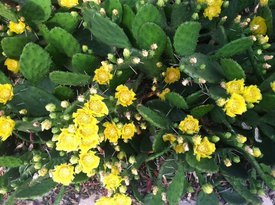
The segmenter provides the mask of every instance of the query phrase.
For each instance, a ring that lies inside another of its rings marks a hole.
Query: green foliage
[[[215,193],[207,194],[202,191],[201,191],[198,196],[198,198],[196,204],[197,205],[219,205],[219,200],[216,194]]]
[[[210,112],[214,107],[215,106],[211,104],[207,104],[205,105],[201,105],[196,107],[191,110],[191,115],[198,119],[202,118],[202,117]]]
[[[226,58],[231,57],[237,54],[243,53],[244,52],[253,45],[253,40],[249,37],[245,37],[232,41],[225,45],[216,52],[214,56],[216,58]]]
[[[179,165],[178,168],[178,169],[171,183],[168,188],[167,193],[167,199],[169,203],[169,204],[173,205],[177,205],[179,203],[180,199],[183,194],[184,189],[187,184],[184,171],[183,165]]]
[[[36,83],[44,78],[48,73],[50,69],[52,62],[50,57],[48,53],[42,48],[38,45],[33,43],[28,43],[24,48],[21,56],[20,57],[20,68],[22,75],[32,83]]]
[[[71,57],[75,54],[80,52],[80,46],[78,42],[75,38],[74,36],[73,36],[65,30],[61,28],[57,27],[56,27],[52,29],[49,34],[49,43],[55,47],[58,51],[65,54],[69,57]],[[68,43],[69,42],[71,43]]]
[[[88,27],[91,31],[94,36],[100,41],[110,46],[113,46],[119,48],[124,48],[131,47],[131,45],[128,39],[128,38],[122,29],[115,23],[108,19],[103,17],[99,14],[91,10],[85,9],[83,12],[84,18],[87,23],[88,23]]]
[[[40,179],[33,181],[28,184],[24,186],[24,189],[18,190],[16,194],[16,197],[22,199],[33,199],[38,198],[44,195],[53,189],[56,185],[56,183],[50,178],[46,178],[48,179]]]
[[[231,59],[222,59],[221,61],[221,65],[223,69],[225,77],[230,81],[230,80],[239,79],[245,79],[245,73],[241,66],[235,61]]]
[[[186,155],[186,162],[192,167],[202,172],[213,173],[214,173],[218,172],[219,168],[214,159],[201,158],[199,162],[193,154],[194,153],[188,152]]]
[[[167,145],[168,144],[164,142],[163,139],[164,132],[160,131],[159,133],[154,136],[153,145],[152,144],[153,151],[158,153],[159,152],[163,151]]]
[[[181,63],[181,67],[183,71],[184,72],[199,82],[199,79],[203,79],[210,83],[218,83],[221,81],[222,77],[219,71],[220,69],[218,64],[207,56],[203,54],[199,53],[196,53],[188,57],[182,58]],[[197,61],[197,63],[191,64],[190,61],[194,57]]]
[[[72,33],[77,27],[79,23],[79,21],[78,16],[73,16],[72,14],[65,12],[57,12],[59,13],[55,13],[55,15],[48,21],[47,22],[47,26],[50,28],[59,27],[65,30],[70,33]]]
[[[158,57],[162,54],[166,46],[166,40],[165,42],[166,36],[166,35],[162,28],[154,23],[149,22],[142,25],[139,30],[136,39],[137,37],[137,42],[140,46],[143,49],[150,50],[151,46],[154,44],[158,45],[157,46],[157,48],[155,51],[155,56]]]
[[[74,55],[73,54],[72,61],[72,71],[75,72],[85,74],[89,74],[89,75],[93,73],[95,69],[96,69],[100,67],[100,63],[98,59],[95,56],[86,54],[78,53]]]
[[[0,16],[1,16],[8,20],[15,22],[17,22],[18,19],[16,14],[9,8],[6,6],[1,2],[0,3]]]
[[[52,72],[51,72],[49,76],[50,76],[50,80],[55,83],[61,85],[77,86],[86,85],[90,83],[91,77],[87,75],[75,73],[69,72],[58,71],[54,71]]]
[[[186,22],[182,24],[177,28],[174,38],[174,46],[176,51],[179,55],[184,56],[193,54],[196,48],[200,30],[201,28],[201,24],[197,22]]]
[[[151,4],[146,4],[140,8],[137,13],[133,21],[132,26],[132,32],[135,38],[137,39],[139,34],[139,31],[143,24],[150,22],[154,23],[160,26],[164,25],[163,24],[163,20],[160,12],[156,7]]]
[[[10,81],[2,71],[0,71],[0,84],[3,84],[10,83]]]
[[[54,90],[54,94],[57,98],[61,100],[65,100],[72,99],[74,96],[74,92],[71,88],[64,86],[57,86]]]
[[[2,167],[6,167],[10,168],[17,167],[21,166],[23,163],[23,162],[19,157],[9,156],[1,156],[0,159],[0,166]]]
[[[121,21],[123,12],[121,11],[123,11],[122,6],[119,0],[107,0],[103,3],[105,3],[105,6],[108,16],[111,16],[113,20],[118,22],[119,23]],[[118,14],[116,15],[113,14],[113,10],[116,9],[118,12]]]
[[[144,105],[139,105],[137,108],[137,110],[144,119],[154,126],[158,128],[167,129],[169,125],[169,121],[168,120],[164,118],[156,112],[147,107],[143,106]]]
[[[59,100],[49,93],[41,89],[25,84],[21,84],[23,85],[19,85],[14,88],[14,97],[13,99],[10,103],[12,107],[12,109],[16,112],[20,111],[22,109],[27,109],[28,113],[28,115],[38,117],[44,116],[48,114],[48,111],[46,111],[45,106],[50,103],[55,103],[53,104],[59,105],[60,104]]]
[[[165,99],[172,105],[178,108],[182,109],[186,110],[184,109],[188,109],[188,105],[185,100],[180,94],[174,92],[170,92],[165,95]]]
[[[250,192],[246,187],[244,184],[244,182],[238,179],[234,178],[235,179],[227,177],[226,178],[226,179],[239,194],[249,202],[255,204],[260,204],[260,201],[258,197]]]
[[[15,36],[13,37],[6,37],[1,40],[1,45],[4,52],[9,58],[14,58],[19,59],[20,56],[23,50],[23,49],[27,43],[31,41],[31,38],[28,36]]]
[[[37,24],[44,22],[50,18],[51,12],[51,0],[27,0],[23,2],[21,11],[23,15],[26,19],[28,21],[30,21]]]

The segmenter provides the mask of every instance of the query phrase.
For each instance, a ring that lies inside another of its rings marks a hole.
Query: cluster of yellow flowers
[[[15,121],[13,120],[8,116],[0,116],[0,137],[2,141],[5,141],[8,137],[12,135],[13,130],[15,126]],[[0,103],[5,105],[8,101],[12,100],[13,96],[13,88],[11,84],[0,84]]]
[[[203,140],[202,140],[200,135],[196,135],[192,137],[193,141],[193,145],[194,155],[196,155],[196,158],[199,162],[201,158],[211,158],[211,156],[215,151],[215,144],[210,142],[207,137],[204,137]],[[187,142],[184,142],[184,140],[182,137],[178,137],[175,135],[171,133],[166,133],[168,134],[163,135],[163,141],[166,142],[170,142],[173,146],[174,151],[179,154],[181,153],[185,153],[187,151],[189,151],[189,147]],[[179,129],[184,133],[188,134],[189,135],[197,134],[200,130],[199,121],[192,116],[191,115],[187,115],[184,120],[181,121],[179,125]]]
[[[106,122],[102,125],[106,128],[104,130],[104,134],[106,141],[108,138],[109,142],[116,144],[117,143],[119,138],[121,138],[126,142],[134,137],[136,130],[136,128],[134,124],[132,123],[130,123],[122,125],[121,124],[117,125],[113,122]]]
[[[204,12],[204,16],[209,18],[209,20],[211,20],[215,17],[218,17],[221,12],[221,7],[223,3],[223,0],[198,0],[198,3],[202,3],[207,4],[207,8],[205,8]]]
[[[78,5],[79,4],[78,0],[58,0],[58,4],[62,7],[64,7],[68,9],[69,9]]]
[[[262,95],[260,89],[255,85],[245,86],[244,83],[244,79],[239,79],[241,80],[235,80],[225,83],[225,88],[227,92],[227,93],[231,95],[229,99],[228,100],[220,99],[216,103],[220,106],[224,106],[224,109],[227,115],[231,117],[235,117],[237,115],[241,115],[245,112],[247,111],[247,105],[248,103],[249,107],[253,107],[253,103],[259,103],[262,99]]]

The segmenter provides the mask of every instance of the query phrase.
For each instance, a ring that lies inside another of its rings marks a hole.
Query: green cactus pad
[[[10,167],[8,168],[18,167],[22,165],[23,165],[23,161],[20,158],[12,156],[1,156],[0,159],[0,166],[3,167]]]
[[[6,84],[6,83],[10,84],[11,82],[5,74],[1,71],[0,72],[0,84]]]
[[[94,71],[95,69],[99,68],[101,64],[100,63],[99,59],[98,59],[92,55],[78,53],[74,55],[72,59],[72,71],[75,72],[84,74],[88,74],[91,75]]]
[[[216,194],[217,193],[213,193],[209,194],[202,192],[204,191],[199,191],[201,192],[199,193],[196,205],[219,205],[219,200]]]
[[[205,55],[200,53],[196,53],[192,55],[181,60],[181,67],[183,71],[184,72],[191,77],[198,81],[199,79],[203,79],[210,83],[219,83],[223,78],[223,77],[220,73],[220,68],[218,63],[214,61],[213,61]],[[189,63],[192,58],[195,58],[197,62],[193,64]],[[204,67],[201,66],[205,65],[204,66]]]
[[[1,16],[8,20],[15,22],[17,22],[18,18],[14,12],[10,9],[5,6],[1,1],[0,4],[0,16]]]
[[[20,110],[23,109],[27,109],[28,113],[28,117],[29,116],[39,117],[48,116],[49,112],[44,108],[47,104],[52,103],[56,105],[60,105],[60,101],[55,97],[51,94],[47,92],[42,89],[24,84],[13,87],[15,88],[14,89],[14,96],[12,100],[10,103],[15,112]]]
[[[139,30],[143,24],[150,22],[154,23],[160,26],[164,25],[163,24],[163,20],[162,16],[160,12],[156,7],[151,4],[147,4],[143,6],[139,9],[137,14],[136,15],[132,24],[132,32],[135,38],[137,39],[139,32]]]
[[[38,45],[34,43],[28,43],[24,48],[21,56],[20,57],[20,70],[23,76],[28,80],[33,83],[36,83],[44,78],[48,73],[50,69],[52,62],[52,61],[48,53],[42,48]]]
[[[88,27],[92,33],[97,39],[97,40],[101,41],[110,46],[113,46],[119,48],[124,48],[131,47],[130,41],[122,29],[115,23],[110,20],[110,19],[102,17],[101,15],[91,10],[85,9],[83,12],[84,18],[87,23],[88,23]]]
[[[253,40],[249,37],[242,37],[242,38],[232,41],[225,45],[217,51],[215,55],[213,56],[216,58],[227,58],[244,52],[253,45]]]
[[[198,119],[202,118],[205,115],[211,111],[214,107],[214,105],[210,104],[206,104],[208,105],[201,105],[192,109],[191,111],[191,115]]]
[[[62,13],[60,12],[58,13],[56,13],[47,23],[47,25],[49,28],[60,27],[67,31],[67,32],[71,33],[77,28],[79,21],[78,17],[71,14],[67,12]]]
[[[129,32],[130,30],[131,32],[132,26],[132,24],[135,17],[135,13],[134,12],[129,5],[125,4],[124,6],[123,4],[123,13],[122,22],[123,26],[127,28]]]
[[[32,38],[21,35],[23,36],[6,37],[2,39],[1,44],[3,50],[7,57],[12,58],[20,59],[19,58],[20,56],[23,50],[23,49],[27,43],[31,41],[31,39]]]
[[[169,126],[169,121],[165,118],[164,118],[156,112],[147,107],[143,106],[144,105],[139,105],[137,108],[138,111],[143,118],[147,121],[154,126],[158,128],[167,129]]]
[[[157,49],[155,51],[155,56],[156,58],[160,57],[164,50],[166,46],[166,38],[167,38],[165,33],[162,29],[162,28],[157,25],[158,24],[148,22],[142,25],[139,30],[137,37],[137,41],[141,48],[143,49],[150,50],[152,44],[156,44],[157,45]]]
[[[55,27],[50,31],[49,38],[49,43],[55,47],[56,47],[58,51],[65,54],[69,57],[72,57],[75,53],[79,53],[81,51],[80,46],[80,45],[76,39],[69,33],[65,30],[59,27]]]
[[[235,61],[231,59],[222,59],[221,61],[221,65],[223,69],[225,77],[230,81],[230,80],[239,79],[245,79],[245,73],[241,66]]]
[[[91,77],[87,75],[74,73],[68,72],[58,71],[55,71],[51,72],[49,76],[50,76],[50,80],[55,83],[61,85],[78,86],[83,86],[89,84],[91,80]]]
[[[120,23],[122,19],[123,11],[122,4],[121,6],[120,0],[106,0],[104,1],[105,5],[105,8],[107,12],[107,15],[112,18],[113,21]],[[118,14],[116,15],[113,14],[113,11],[114,9],[117,10]]]
[[[183,109],[188,109],[189,106],[188,105],[185,100],[180,94],[174,92],[170,92],[165,95],[165,99],[172,105],[178,108]]]
[[[23,15],[26,19],[28,21],[30,21],[37,24],[44,22],[48,19],[50,18],[52,6],[51,8],[51,0],[27,0],[23,2],[21,11]]]
[[[63,100],[68,100],[72,99],[75,95],[73,89],[70,88],[65,86],[59,86],[54,89],[54,94],[58,99]]]
[[[174,47],[177,53],[182,56],[189,55],[193,54],[196,48],[200,30],[201,28],[201,24],[197,22],[186,22],[182,24],[177,28],[174,38]]]
[[[179,164],[178,169],[171,183],[168,188],[167,193],[167,199],[170,205],[178,205],[181,198],[183,194],[185,187],[186,189],[187,182],[185,177],[185,173],[184,170],[183,165]]]
[[[192,167],[198,170],[198,171],[212,173],[217,173],[219,169],[219,168],[214,159],[213,158],[211,159],[203,158],[198,161],[193,153],[189,152],[186,155],[186,162]]]

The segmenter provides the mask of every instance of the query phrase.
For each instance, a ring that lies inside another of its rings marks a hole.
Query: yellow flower
[[[106,105],[103,101],[104,98],[102,96],[95,94],[90,96],[90,100],[86,103],[85,104],[84,106],[90,110],[94,117],[102,117],[106,115],[108,115],[109,111]]]
[[[26,27],[25,23],[19,20],[18,23],[10,21],[8,27],[10,32],[13,32],[17,34],[21,34],[25,31]]]
[[[78,3],[79,5],[78,0],[58,0],[58,4],[62,7],[68,8],[69,9],[78,5]]]
[[[100,160],[100,158],[94,154],[96,153],[94,152],[90,152],[86,153],[81,153],[79,157],[79,163],[81,167],[82,172],[83,172],[89,175],[90,174],[94,174],[93,169],[95,169],[99,166]]]
[[[103,196],[105,197],[102,197],[96,201],[95,205],[115,205],[115,202],[113,198],[107,197]]]
[[[247,87],[245,87],[243,94],[243,96],[246,102],[249,103],[259,103],[262,99],[262,95],[260,89],[255,85],[251,85]]]
[[[113,143],[117,143],[118,140],[121,135],[121,131],[119,129],[116,125],[115,123],[106,122],[102,125],[105,127],[104,132],[105,139],[107,139],[111,142]]]
[[[94,82],[95,80],[98,84],[103,85],[109,84],[110,80],[114,77],[113,76],[110,72],[108,68],[105,67],[107,66],[101,66],[100,68],[96,69],[94,73],[95,73],[93,80]]]
[[[172,145],[176,140],[176,136],[174,134],[168,133],[164,135],[163,134],[163,138],[162,136],[164,142],[165,142],[169,141]]]
[[[118,99],[117,104],[119,104],[125,107],[126,107],[132,104],[134,99],[136,99],[135,96],[136,95],[133,91],[132,88],[130,91],[128,87],[123,85],[119,85],[116,89],[117,92],[115,94],[115,98],[117,98]]]
[[[238,94],[242,94],[244,90],[244,79],[240,79],[242,80],[233,80],[226,83],[225,86],[227,93],[231,94],[232,95],[233,93]]]
[[[253,34],[260,35],[265,35],[267,31],[267,26],[265,20],[265,19],[260,16],[255,16],[257,17],[254,17],[250,24],[250,30],[251,30]]]
[[[223,3],[223,0],[206,0],[207,5],[210,6],[220,6],[221,7]]]
[[[64,129],[62,129],[62,131],[58,137],[56,145],[56,150],[61,151],[71,152],[72,151],[77,151],[81,141],[81,138],[77,135],[75,135],[75,133],[70,132],[68,128]]]
[[[198,133],[200,128],[199,125],[199,121],[192,116],[191,115],[187,115],[187,116],[184,120],[180,122],[179,127],[180,130],[185,133],[190,134]]]
[[[246,105],[245,100],[241,95],[237,94],[234,93],[231,97],[226,103],[224,109],[227,115],[231,117],[235,117],[236,115],[240,115],[247,111],[247,109]]]
[[[221,6],[216,6],[216,5],[214,6],[208,6],[204,11],[204,15],[206,18],[207,16],[209,20],[211,20],[215,17],[218,17],[221,12]]]
[[[18,73],[20,68],[19,63],[19,61],[13,59],[7,58],[4,63],[5,66],[7,66],[7,69],[12,72],[16,74]]]
[[[86,152],[90,149],[92,148],[96,148],[99,144],[100,143],[99,139],[98,130],[99,129],[97,125],[85,125],[87,126],[82,126],[77,129],[76,133],[77,137],[81,138],[81,142],[79,146],[79,148],[82,150],[80,151]]]
[[[246,142],[247,140],[247,138],[245,136],[238,134],[236,137],[237,142],[242,144]]]
[[[9,101],[12,100],[13,96],[13,88],[11,84],[0,84],[0,103],[5,104]]]
[[[262,154],[260,149],[256,147],[254,147],[253,150],[253,156],[257,158],[261,156]]]
[[[73,181],[74,177],[74,167],[72,165],[64,164],[60,164],[62,165],[55,166],[55,168],[53,172],[52,173],[52,177],[54,182],[60,183],[66,186],[67,186]]]
[[[84,109],[78,109],[77,112],[73,113],[74,123],[79,126],[85,125],[89,124],[94,125],[98,123],[97,119],[93,116],[93,112],[90,110],[86,108],[82,108]]]
[[[114,204],[117,205],[131,205],[132,203],[132,202],[131,198],[127,196],[124,194],[116,193],[118,194],[115,194],[113,198],[115,202]]]
[[[174,147],[173,146],[174,151],[178,154],[184,153],[189,150],[186,150],[186,147],[188,147],[188,144],[186,143],[180,143],[178,144]]]
[[[273,92],[275,92],[275,81],[274,81],[270,83],[270,86]]]
[[[194,153],[196,156],[196,158],[199,162],[201,158],[213,158],[210,155],[214,153],[216,148],[215,149],[215,144],[210,142],[209,141],[207,137],[204,137],[203,140],[200,141],[200,143],[194,143]]]
[[[163,102],[165,99],[165,95],[169,93],[170,91],[170,89],[169,88],[165,88],[158,96]]]
[[[179,80],[181,75],[180,72],[179,68],[178,68],[171,67],[167,68],[165,75],[165,79],[164,80],[167,84],[171,84],[174,83]]]
[[[211,184],[207,183],[208,184],[204,184],[202,187],[203,192],[207,194],[211,194],[213,191],[213,186]]]
[[[0,119],[0,139],[1,137],[2,141],[5,141],[8,137],[12,135],[12,132],[14,128],[15,124],[15,122],[9,117],[1,116]]]
[[[133,138],[135,134],[136,130],[136,128],[134,124],[133,123],[129,123],[127,124],[126,124],[122,127],[121,132],[121,136],[124,141],[126,141]]]
[[[109,175],[104,177],[103,182],[104,187],[109,190],[111,191],[115,191],[121,184],[121,183],[123,180],[124,179],[120,176],[112,173],[110,174]]]
[[[260,5],[263,6],[267,6],[268,4],[268,0],[260,0]]]

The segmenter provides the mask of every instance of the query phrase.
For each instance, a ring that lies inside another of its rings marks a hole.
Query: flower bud
[[[47,141],[46,144],[49,148],[53,148],[54,144],[52,141]]]
[[[45,106],[45,109],[49,112],[54,112],[56,110],[56,106],[52,103],[48,104]]]
[[[44,120],[41,124],[41,129],[42,131],[46,130],[50,130],[52,126],[52,122],[49,120]]]
[[[48,169],[44,167],[39,170],[38,171],[38,175],[42,177],[46,175],[48,173]]]
[[[211,194],[213,191],[213,186],[211,184],[207,183],[208,184],[204,184],[202,187],[203,192],[207,194]]]
[[[67,101],[63,101],[62,100],[61,105],[62,108],[66,108],[71,104]]]
[[[234,156],[233,159],[234,164],[235,163],[239,163],[240,161],[240,157],[238,156]]]
[[[35,162],[39,162],[41,158],[41,156],[39,155],[34,155],[33,158],[34,163]]]
[[[41,163],[35,163],[34,166],[35,169],[37,170],[41,169],[42,165]]]
[[[232,166],[232,163],[230,159],[227,158],[223,161],[225,166],[228,167]]]
[[[261,156],[262,154],[259,148],[255,147],[253,147],[253,156],[257,158]]]
[[[126,194],[127,188],[126,186],[125,186],[120,186],[119,188],[119,192],[124,194],[125,192]]]
[[[18,114],[25,115],[28,113],[27,109],[22,109],[18,112],[20,113]]]
[[[131,56],[131,51],[129,49],[125,48],[123,51],[123,57],[127,59],[128,58]]]
[[[136,160],[134,156],[130,156],[129,159],[129,163],[132,164],[136,163]]]

